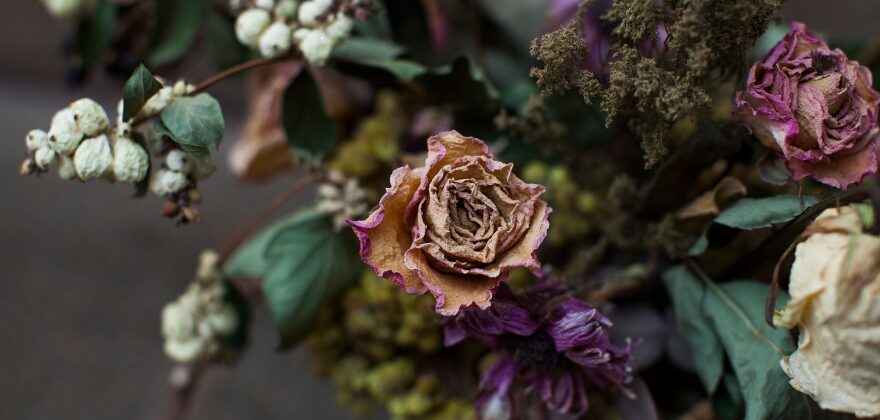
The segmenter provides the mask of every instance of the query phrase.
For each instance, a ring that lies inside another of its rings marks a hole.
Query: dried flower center
[[[561,355],[556,349],[555,344],[551,336],[543,330],[539,330],[532,335],[525,337],[512,334],[508,334],[501,337],[503,347],[513,356],[515,362],[519,365],[529,369],[549,370],[554,368],[560,360]]]

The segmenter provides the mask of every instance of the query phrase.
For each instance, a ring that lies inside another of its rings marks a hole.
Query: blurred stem
[[[205,371],[205,367],[201,366],[178,365],[173,368],[169,376],[169,383],[172,393],[170,402],[163,419],[166,420],[182,420],[189,410],[197,386],[202,376]]]
[[[273,213],[285,203],[311,184],[321,178],[318,174],[310,174],[302,178],[277,196],[264,208],[236,232],[222,249],[219,264],[222,266],[228,259],[254,231],[258,227]]]

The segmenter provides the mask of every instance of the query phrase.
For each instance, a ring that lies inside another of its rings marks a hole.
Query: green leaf
[[[159,81],[155,79],[149,70],[141,63],[135,70],[124,86],[123,97],[123,120],[127,121],[136,116],[150,97],[157,93],[163,86]]]
[[[787,222],[795,218],[802,213],[800,199],[796,196],[788,195],[777,196],[757,199],[747,198],[740,199],[735,204],[718,215],[714,222],[723,225],[738,229],[747,230],[769,227],[775,224]],[[803,196],[804,208],[811,206],[819,201],[818,197],[810,196]]]
[[[389,41],[375,38],[357,37],[350,37],[345,40],[333,50],[332,56],[360,62],[363,61],[383,61],[392,60],[400,56],[405,51],[404,47]]]
[[[732,366],[745,402],[745,420],[772,419],[808,419],[810,408],[805,402],[805,396],[789,385],[789,379],[780,366],[781,358],[792,353],[797,348],[788,330],[772,328],[764,322],[764,301],[770,287],[766,284],[750,281],[737,281],[717,285],[711,283],[702,306],[703,312],[717,332]],[[781,291],[783,301],[788,298]]]
[[[706,291],[704,285],[685,266],[676,266],[666,271],[663,275],[663,279],[667,292],[672,300],[676,315],[678,328],[691,350],[697,374],[709,394],[714,393],[717,388],[723,372],[723,353],[720,341],[709,319],[702,311],[702,304]]]
[[[275,233],[265,246],[266,270],[263,285],[263,290],[267,304],[280,334],[280,348],[285,349],[296,345],[309,331],[318,312],[340,293],[353,283],[364,267],[359,260],[356,240],[350,231],[335,232],[330,216],[311,210],[307,210],[297,214]]]
[[[266,250],[269,244],[278,233],[283,230],[294,224],[302,217],[300,213],[294,213],[262,230],[252,238],[248,239],[247,243],[235,252],[225,265],[224,269],[227,274],[232,277],[261,277],[265,275],[268,269],[268,263],[266,257]]]
[[[477,0],[477,2],[490,18],[498,24],[513,41],[522,48],[521,53],[527,54],[529,46],[532,40],[540,31],[545,21],[547,6],[547,0],[507,0],[503,1],[493,0]]]
[[[336,144],[339,133],[338,124],[326,114],[322,96],[318,87],[311,75],[306,71],[302,71],[291,83],[285,92],[283,106],[283,121],[289,145],[297,152],[312,157],[319,158],[325,156],[331,152]]]
[[[112,40],[113,32],[117,18],[117,6],[106,0],[100,0],[97,5],[95,11],[87,18],[82,20],[77,28],[76,41],[77,52],[83,61],[82,66],[87,69],[95,65],[100,64],[107,48]]]
[[[182,146],[190,146],[189,150],[202,149],[212,149],[218,147],[223,138],[225,128],[225,124],[219,103],[210,95],[203,93],[193,97],[177,97],[161,113],[160,117],[162,126],[157,125],[157,129],[161,129],[163,133]]]
[[[146,59],[151,66],[161,66],[170,64],[181,58],[193,44],[198,33],[202,15],[202,2],[198,0],[155,0],[157,22],[146,51]]]

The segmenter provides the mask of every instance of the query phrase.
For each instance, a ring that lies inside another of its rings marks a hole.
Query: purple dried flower
[[[877,170],[877,152],[880,145],[880,130],[877,119],[880,106],[880,94],[872,88],[872,76],[868,69],[851,60],[839,49],[832,50],[818,37],[807,30],[804,24],[793,21],[791,31],[760,61],[754,64],[748,76],[747,89],[736,94],[737,113],[752,130],[761,143],[775,151],[783,160],[796,180],[809,176],[825,184],[844,189]]]
[[[470,308],[463,310],[445,326],[446,346],[455,344],[467,337],[478,339],[498,352],[499,356],[482,378],[476,405],[478,415],[485,419],[506,419],[512,416],[511,387],[516,380],[525,385],[527,390],[536,392],[550,410],[563,414],[582,415],[588,408],[587,391],[591,384],[605,389],[620,388],[630,380],[630,369],[627,364],[633,347],[620,348],[612,344],[609,332],[610,321],[589,305],[577,299],[564,296],[565,291],[560,283],[548,280],[540,282],[519,299],[505,283],[500,286],[490,307],[485,310]]]

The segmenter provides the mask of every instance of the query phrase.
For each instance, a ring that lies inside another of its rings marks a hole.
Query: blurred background
[[[201,223],[179,228],[159,216],[161,201],[153,196],[132,201],[124,189],[100,183],[79,184],[63,182],[53,172],[41,178],[17,176],[23,158],[25,133],[34,128],[46,128],[53,113],[77,97],[90,96],[111,109],[121,95],[121,81],[111,80],[96,72],[85,85],[72,90],[65,85],[66,66],[61,50],[72,28],[49,17],[38,0],[6,1],[0,17],[0,179],[0,299],[0,419],[151,419],[164,412],[170,363],[163,357],[158,315],[163,305],[177,296],[188,283],[201,250],[218,246],[272,197],[296,179],[293,175],[262,184],[246,184],[236,180],[226,166],[226,153],[239,132],[245,104],[244,80],[231,79],[211,91],[221,101],[227,121],[227,137],[216,160],[219,173],[199,186],[205,196]],[[250,346],[236,367],[211,371],[200,386],[190,419],[214,419],[347,418],[355,417],[345,408],[336,405],[332,385],[312,377],[307,360],[301,352],[276,354],[276,337],[266,310],[257,308]],[[782,19],[804,21],[810,29],[843,39],[878,35],[875,17],[880,16],[880,2],[849,0],[830,3],[822,0],[788,0]],[[181,65],[177,74],[197,82],[212,72],[206,57],[196,57]],[[302,200],[291,202],[277,214],[295,208]]]

